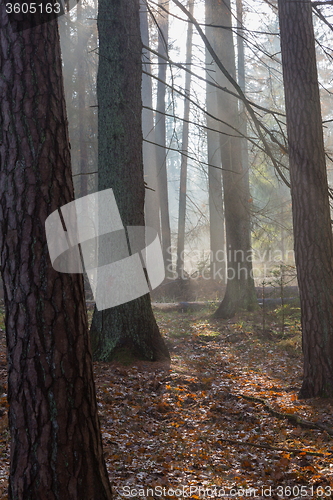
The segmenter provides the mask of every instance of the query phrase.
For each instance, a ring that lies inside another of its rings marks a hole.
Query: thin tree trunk
[[[89,134],[91,139],[90,152],[90,163],[88,160],[88,166],[90,171],[95,172],[99,169],[95,167],[98,165],[98,131],[96,111],[96,107],[90,107],[92,103],[96,104],[96,91],[95,89],[90,98],[90,102],[88,102],[89,116],[88,114],[89,126]],[[95,173],[89,175],[89,192],[93,192],[97,191],[98,175]],[[92,28],[92,35],[91,48],[92,46],[94,51],[98,46],[98,35],[97,26]],[[98,65],[98,54],[94,55],[94,63],[92,66],[94,71],[95,67],[97,72]],[[96,12],[96,16],[97,18],[98,11],[97,0],[94,0],[94,12]],[[89,84],[92,85],[92,78]]]
[[[78,64],[77,68],[78,86],[78,98],[79,124],[79,157],[80,173],[85,174],[88,172],[87,163],[88,163],[87,156],[87,151],[85,127],[86,120],[85,105],[85,80],[86,76],[85,71],[85,60],[83,52],[86,46],[88,38],[84,33],[82,6],[81,2],[78,2],[77,7],[77,13],[78,35],[77,48],[76,52]],[[88,176],[86,175],[81,175],[80,180],[80,196],[86,196],[88,193]]]
[[[142,120],[143,138],[150,142],[143,142],[143,152],[144,174],[145,180],[147,187],[145,194],[145,215],[146,225],[155,229],[160,236],[160,218],[159,214],[160,210],[158,181],[157,172],[157,164],[155,140],[155,135],[153,111],[152,92],[152,81],[149,75],[143,73],[142,78],[142,99],[143,105],[151,109],[142,109]],[[140,24],[141,36],[143,44],[148,47],[149,45],[148,20],[148,14],[146,5],[142,0],[140,3]],[[150,59],[150,52],[144,48],[142,58],[143,70],[148,73],[152,73]]]
[[[116,0],[100,0],[98,18],[99,44],[99,64],[97,80],[98,115],[98,167],[99,173],[98,186],[101,191],[112,187],[124,227],[125,226],[144,226],[144,199],[145,193],[143,171],[141,118],[142,114],[141,89],[142,64],[141,60],[142,46],[140,34],[139,0],[127,0],[123,2]],[[95,308],[91,329],[92,346],[95,359],[109,361],[123,356],[150,360],[169,359],[169,353],[156,323],[151,306],[150,296],[147,294],[127,303],[108,309],[99,311]],[[129,281],[128,288],[133,285]]]
[[[304,378],[299,397],[333,396],[333,244],[322,123],[311,3],[303,3],[301,9],[298,1],[279,0],[279,11],[282,59],[289,150],[295,257],[300,295],[304,361]]]
[[[246,84],[245,75],[245,64],[244,43],[243,16],[243,0],[236,0],[237,14],[237,29],[238,37],[237,35],[238,69],[238,83],[244,94],[246,93],[245,84]],[[251,198],[250,192],[249,171],[249,165],[248,142],[244,136],[241,140],[242,163],[244,175],[244,181],[245,197],[249,201]],[[244,102],[239,99],[239,131],[245,136],[247,136],[247,117]],[[248,216],[250,244],[251,246],[251,229],[250,218]],[[246,206],[250,209],[250,205]]]
[[[9,499],[14,500],[91,500],[112,498],[107,471],[104,463],[95,391],[82,274],[62,274],[54,270],[50,261],[45,232],[45,219],[53,212],[74,199],[59,37],[57,20],[17,33],[13,33],[2,3],[0,7],[0,63],[1,83],[0,118],[0,201],[1,221],[0,244],[6,320],[8,379],[9,424],[11,435],[11,458],[9,484]]]
[[[207,130],[207,138],[208,168],[209,198],[210,228],[210,245],[211,255],[210,259],[211,271],[211,278],[220,280],[223,284],[226,282],[225,275],[226,262],[225,249],[224,222],[223,196],[222,189],[221,155],[219,135],[211,130]],[[215,115],[217,111],[217,96],[216,91],[212,86],[207,83],[206,88],[206,105],[208,113]],[[206,48],[206,78],[213,80],[216,76],[216,68],[214,62]],[[206,1],[206,24],[212,24],[212,14],[210,10],[210,2]],[[207,115],[207,127],[212,128],[216,128],[216,121]],[[212,30],[206,26],[206,36],[212,39]]]
[[[177,276],[183,278],[184,266],[185,231],[186,203],[187,166],[188,143],[189,133],[190,100],[185,98],[184,101],[184,116],[182,136],[182,151],[180,180],[179,203],[178,231],[177,252],[177,259],[176,270]],[[192,48],[192,41],[193,27],[192,23],[189,23],[187,32],[186,67],[191,70]],[[191,79],[191,74],[186,71],[185,80],[185,95],[190,95]],[[194,4],[193,0],[189,0],[188,11],[193,15]]]
[[[157,159],[157,171],[159,183],[161,227],[162,244],[163,256],[166,273],[166,277],[170,277],[172,274],[171,235],[170,227],[168,193],[167,170],[166,156],[167,158],[166,140],[165,107],[166,87],[164,83],[166,80],[166,61],[160,57],[158,59],[158,75],[157,98],[155,125],[155,138],[158,145],[156,149]],[[167,56],[168,52],[167,46],[168,42],[168,13],[161,9],[158,21],[159,28],[158,49],[158,53],[163,56]],[[164,9],[169,10],[169,0],[159,0]]]
[[[234,135],[232,129],[222,125],[220,138],[221,144],[222,172],[223,180],[228,263],[227,276],[227,286],[224,299],[215,313],[215,317],[229,318],[233,316],[238,309],[251,309],[257,307],[257,302],[252,271],[251,251],[249,227],[248,194],[245,185],[242,163],[241,144],[240,138],[227,135]],[[222,3],[217,0],[213,0],[212,7],[217,24],[230,27],[230,29],[215,31],[215,43],[216,53],[234,79],[236,75],[233,37],[231,29],[231,11],[230,0],[226,0]],[[218,109],[219,117],[234,127],[238,127],[238,104],[236,99],[221,90],[218,94]],[[218,70],[217,77],[219,84],[223,87],[231,87],[225,77]]]
[[[237,10],[237,40],[238,84],[244,93],[245,95],[245,66],[244,45],[243,14],[243,0],[236,0]],[[247,139],[243,138],[241,139],[242,145],[242,161],[243,165],[245,189],[247,190],[249,200],[250,198],[249,157],[249,155]],[[239,100],[239,113],[240,117],[239,124],[239,129],[242,134],[247,135],[247,118],[243,101]]]
[[[67,67],[66,60],[72,59],[71,58],[70,29],[68,15],[66,14],[58,18],[61,43],[61,48],[64,67],[63,74],[63,80],[64,84],[65,96],[67,108],[69,108],[69,103],[72,103],[73,94],[72,90],[73,84],[70,67]]]

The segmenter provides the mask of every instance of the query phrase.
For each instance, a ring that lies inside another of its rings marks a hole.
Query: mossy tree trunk
[[[98,163],[99,175],[98,186],[100,191],[112,187],[124,226],[144,226],[144,201],[145,193],[143,172],[141,115],[142,111],[141,96],[141,84],[142,68],[141,64],[142,45],[140,33],[139,0],[100,0],[98,16],[99,46],[99,64],[97,82],[98,112]],[[169,359],[168,350],[160,333],[154,317],[149,294],[129,302],[103,311],[95,309],[91,329],[92,346],[95,359],[108,361],[122,355],[123,351],[138,358],[149,360]]]
[[[0,118],[0,244],[6,318],[5,322],[7,343],[9,422],[11,437],[11,457],[9,483],[9,499],[22,500],[46,499],[51,500],[91,500],[112,498],[107,471],[104,463],[95,391],[82,275],[58,273],[51,265],[46,241],[45,220],[54,211],[74,199],[59,39],[57,20],[14,34],[2,3],[0,7],[0,65],[1,81]]]
[[[279,0],[279,12],[283,71],[289,151],[295,257],[300,295],[304,361],[304,377],[299,397],[333,396],[333,245],[323,133],[312,15],[311,3],[302,3],[302,8],[296,0]]]

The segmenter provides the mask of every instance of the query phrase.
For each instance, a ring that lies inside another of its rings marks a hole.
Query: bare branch
[[[274,166],[280,177],[286,185],[290,188],[290,184],[281,170],[275,159],[270,147],[263,134],[261,129],[263,125],[258,119],[255,114],[255,113],[237,82],[234,79],[229,73],[219,59],[204,33],[199,25],[195,19],[183,5],[177,0],[172,0],[188,17],[194,24],[207,49],[213,58],[216,64],[223,74],[236,90],[244,104],[249,113],[249,114],[253,121],[259,136],[264,145],[265,151],[270,158]],[[282,148],[286,146],[281,145]]]

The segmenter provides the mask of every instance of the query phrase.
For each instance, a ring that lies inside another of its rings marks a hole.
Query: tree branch
[[[259,136],[264,146],[265,151],[271,160],[280,177],[286,185],[290,188],[290,184],[282,172],[273,155],[269,145],[264,136],[261,130],[262,126],[263,126],[256,116],[245,95],[237,83],[224,66],[218,57],[198,23],[185,7],[177,0],[172,0],[188,17],[192,21],[195,26],[207,49],[218,67],[227,79],[236,90],[240,98],[243,102],[250,116],[253,121]]]

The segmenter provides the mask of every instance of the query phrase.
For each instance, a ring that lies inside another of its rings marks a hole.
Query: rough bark
[[[142,69],[141,62],[142,44],[140,34],[139,0],[128,0],[121,2],[114,0],[100,0],[98,18],[99,44],[99,64],[97,80],[98,115],[98,169],[99,173],[98,186],[100,191],[112,187],[124,226],[144,226],[144,199],[145,193],[143,173],[141,116],[142,111],[141,94],[141,83]],[[91,336],[94,358],[108,361],[124,354],[152,361],[169,357],[168,350],[160,333],[153,314],[149,293],[139,298],[119,306],[101,311],[95,309],[91,329]]]
[[[144,142],[143,143],[143,152],[144,174],[145,180],[148,188],[145,193],[145,218],[147,226],[152,227],[160,234],[160,209],[156,154],[155,137],[152,94],[152,78],[143,72],[142,77],[142,104],[150,109],[143,108],[142,113],[142,125]],[[148,20],[148,16],[146,4],[142,0],[140,3],[140,27],[142,42],[147,48],[149,45]],[[152,73],[149,50],[144,48],[142,58],[143,70],[150,74]]]
[[[207,130],[208,175],[209,191],[210,242],[211,257],[210,260],[212,278],[220,281],[226,283],[225,273],[226,269],[225,252],[224,219],[224,215],[222,185],[221,158],[219,135],[211,130]],[[206,105],[208,113],[214,116],[217,109],[217,96],[216,89],[207,83],[206,88]],[[215,64],[206,48],[206,78],[213,81],[216,75],[216,71]],[[210,2],[206,2],[206,24],[212,24],[212,14],[210,8]],[[213,129],[218,127],[215,120],[207,115],[207,127]],[[206,25],[206,35],[211,41],[213,37],[213,31]]]
[[[333,395],[333,246],[322,123],[311,6],[311,2],[300,4],[296,1],[279,0],[279,12],[283,73],[289,150],[295,257],[300,295],[304,361],[304,378],[299,397],[307,397]]]
[[[189,128],[190,104],[190,100],[184,97],[184,116],[182,136],[182,151],[180,179],[179,202],[178,232],[177,249],[177,258],[176,269],[177,277],[184,278],[184,260],[185,238],[186,197],[187,177],[187,160],[188,150]],[[192,23],[188,23],[188,27],[186,47],[186,65],[188,69],[191,69],[192,50],[192,39],[193,27]],[[191,78],[191,74],[186,71],[185,80],[185,95],[190,96]],[[189,3],[188,9],[191,15],[193,15],[194,4],[192,0],[190,0]]]
[[[167,160],[166,137],[165,110],[166,87],[164,83],[166,80],[166,63],[164,58],[158,57],[158,77],[156,113],[155,126],[155,135],[156,143],[159,145],[156,150],[157,156],[157,169],[159,185],[160,203],[161,231],[163,256],[165,267],[166,277],[171,277],[172,273],[171,236],[169,213],[168,191],[167,172]],[[168,56],[168,19],[169,1],[159,0],[165,10],[161,9],[158,19],[159,28],[158,49],[158,53],[164,56]]]
[[[227,284],[225,296],[214,316],[224,318],[232,317],[240,308],[249,310],[257,307],[257,303],[252,272],[251,250],[249,226],[248,194],[245,185],[245,177],[242,165],[241,138],[233,137],[234,133],[229,127],[222,125],[220,129],[220,136],[225,214],[227,250]],[[235,57],[233,39],[231,28],[231,12],[230,0],[211,0],[211,7],[214,14],[215,24],[219,24],[230,28],[215,30],[214,43],[216,53],[232,77],[236,80]],[[237,99],[220,90],[218,94],[218,117],[234,127],[239,126],[238,119],[238,104]],[[223,87],[230,88],[230,84],[222,73],[218,70],[217,75],[218,83]]]
[[[5,307],[8,368],[9,425],[11,436],[11,456],[9,486],[9,499],[28,500],[44,499],[53,500],[112,499],[108,477],[103,457],[95,391],[82,275],[58,273],[52,268],[48,252],[45,230],[45,221],[49,214],[74,199],[59,38],[57,20],[14,34],[2,4],[0,8],[0,198],[0,244]]]

